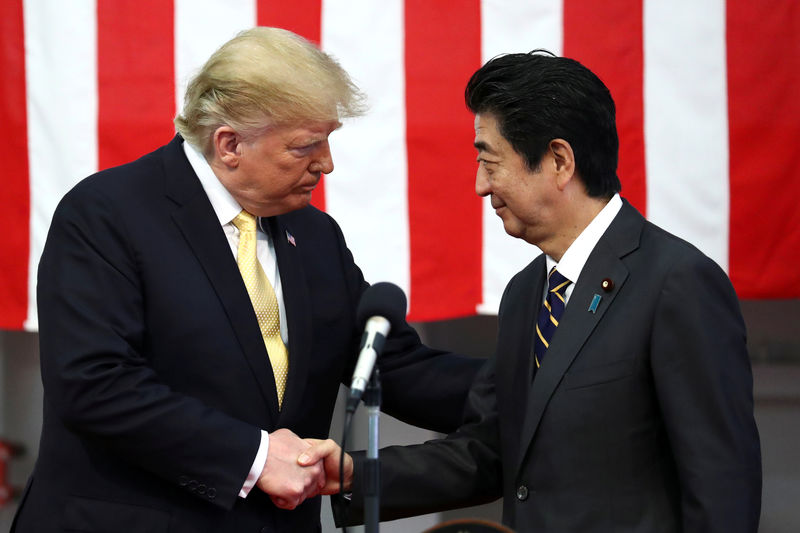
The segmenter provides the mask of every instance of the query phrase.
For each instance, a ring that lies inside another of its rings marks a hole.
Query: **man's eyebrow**
[[[485,141],[475,141],[474,146],[478,151],[482,152],[486,152],[492,155],[496,155],[496,152],[493,150],[491,148]]]

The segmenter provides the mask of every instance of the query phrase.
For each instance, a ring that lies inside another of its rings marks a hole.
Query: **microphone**
[[[357,318],[358,324],[366,321],[362,338],[359,355],[352,379],[347,405],[347,411],[354,412],[364,392],[372,374],[377,357],[382,350],[386,338],[392,327],[397,327],[405,320],[406,306],[406,297],[402,290],[396,285],[386,282],[380,282],[368,287],[361,297],[357,310]]]

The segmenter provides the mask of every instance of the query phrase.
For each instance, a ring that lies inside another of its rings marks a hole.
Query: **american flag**
[[[169,141],[186,82],[216,47],[243,29],[256,25],[281,26],[306,36],[336,57],[370,98],[367,116],[350,121],[330,137],[336,169],[315,193],[313,202],[337,219],[367,280],[397,282],[409,295],[411,320],[432,320],[495,312],[506,281],[538,253],[534,247],[508,237],[488,204],[474,194],[475,160],[472,117],[463,104],[463,88],[471,73],[495,54],[543,48],[581,61],[605,80],[616,100],[621,147],[619,172],[625,196],[652,221],[695,244],[728,272],[741,298],[800,298],[800,210],[796,206],[800,193],[800,3],[795,0],[328,0],[4,0],[0,5],[0,116],[4,134],[0,149],[3,166],[0,206],[0,328],[36,330],[35,272],[55,204],[74,183],[97,170],[129,161]]]

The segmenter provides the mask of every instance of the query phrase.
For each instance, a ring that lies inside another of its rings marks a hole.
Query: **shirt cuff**
[[[251,490],[255,485],[259,478],[262,472],[266,462],[269,446],[269,436],[267,432],[261,429],[261,439],[258,451],[247,477],[244,484],[239,493],[239,498],[246,498]]]

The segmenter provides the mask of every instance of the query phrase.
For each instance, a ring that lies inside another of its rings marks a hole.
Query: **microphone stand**
[[[375,367],[364,393],[364,404],[367,408],[368,418],[368,443],[364,471],[364,481],[365,533],[379,533],[379,516],[380,466],[378,454],[379,444],[379,423],[381,400],[381,390],[379,370]]]

